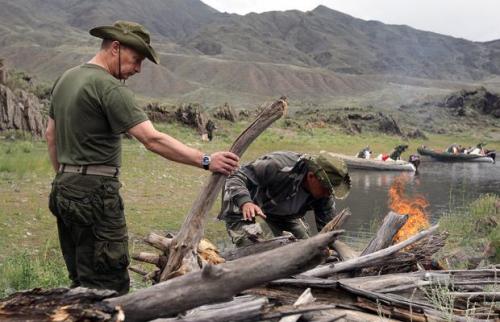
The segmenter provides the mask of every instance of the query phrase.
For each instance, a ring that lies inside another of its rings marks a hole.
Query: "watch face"
[[[209,165],[210,163],[210,157],[208,156],[204,156],[202,160],[202,165]]]

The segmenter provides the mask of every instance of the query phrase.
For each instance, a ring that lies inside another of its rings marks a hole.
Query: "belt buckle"
[[[87,174],[87,170],[88,166],[86,165],[80,165],[79,167],[78,165],[77,172],[78,173],[79,173],[83,175],[86,175]]]

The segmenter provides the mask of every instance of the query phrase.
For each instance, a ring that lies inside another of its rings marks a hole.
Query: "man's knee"
[[[259,223],[242,221],[243,220],[237,220],[233,221],[229,220],[226,223],[226,228],[231,239],[233,243],[238,247],[242,247],[254,244],[255,243],[264,240],[263,233],[262,229]]]
[[[307,224],[301,219],[299,219],[292,221],[289,225],[289,230],[296,238],[301,239],[306,239],[310,237],[309,228]]]
[[[115,290],[120,294],[126,294],[129,289],[130,280],[128,272],[129,259],[128,246],[127,241],[114,242],[108,241],[100,241],[98,240],[94,242],[94,248],[92,252],[86,253],[81,251],[77,265],[78,275],[81,285],[90,288]]]

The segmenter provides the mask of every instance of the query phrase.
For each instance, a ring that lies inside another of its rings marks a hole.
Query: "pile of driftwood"
[[[112,292],[81,289],[36,290],[15,294],[0,302],[0,320],[66,321],[164,321],[168,322],[249,321],[344,321],[498,321],[500,317],[500,293],[498,289],[500,266],[473,270],[429,270],[424,266],[435,265],[429,257],[442,246],[446,235],[436,232],[436,226],[421,232],[398,244],[387,246],[387,241],[397,232],[394,218],[406,218],[391,212],[373,239],[362,253],[358,254],[337,239],[343,232],[337,229],[349,215],[349,211],[343,211],[318,235],[307,240],[297,241],[291,236],[284,236],[221,254],[225,262],[217,265],[205,263],[202,269],[179,276],[124,296],[114,297]],[[157,247],[164,249],[163,238],[159,235]],[[162,267],[161,261],[154,260],[152,255],[148,261]]]
[[[360,254],[338,239],[342,234],[341,226],[351,214],[348,210],[341,211],[319,234],[309,239],[298,241],[287,235],[221,254],[207,241],[202,240],[205,218],[223,184],[224,176],[213,174],[193,205],[180,230],[175,236],[148,235],[145,242],[161,251],[135,254],[133,258],[157,266],[150,273],[137,268],[131,268],[145,277],[154,281],[154,285],[117,298],[113,292],[82,289],[35,290],[14,294],[0,301],[0,321],[166,321],[171,322],[246,321],[398,321],[497,321],[500,317],[498,282],[499,267],[462,271],[441,270],[438,263],[433,262],[432,255],[443,246],[446,234],[437,232],[437,226],[422,231],[397,244],[393,244],[393,237],[409,218],[390,211],[373,239]],[[282,98],[263,110],[254,122],[236,140],[231,150],[240,156],[256,136],[282,115],[286,109],[286,100]]]

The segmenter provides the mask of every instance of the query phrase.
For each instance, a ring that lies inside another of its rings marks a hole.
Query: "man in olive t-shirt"
[[[239,159],[231,152],[218,152],[208,155],[187,146],[174,138],[156,130],[143,111],[137,105],[130,90],[120,81],[140,72],[143,60],[147,58],[158,65],[159,57],[151,46],[149,32],[142,26],[133,22],[117,21],[114,25],[93,28],[89,34],[103,39],[101,49],[89,62],[66,71],[54,84],[46,136],[50,158],[56,174],[49,200],[49,208],[56,217],[61,248],[73,287],[82,286],[92,288],[116,290],[120,295],[129,291],[129,279],[127,268],[129,262],[127,230],[122,199],[118,193],[121,185],[118,179],[121,163],[121,134],[128,133],[138,139],[148,149],[170,160],[228,175],[237,168]]]

